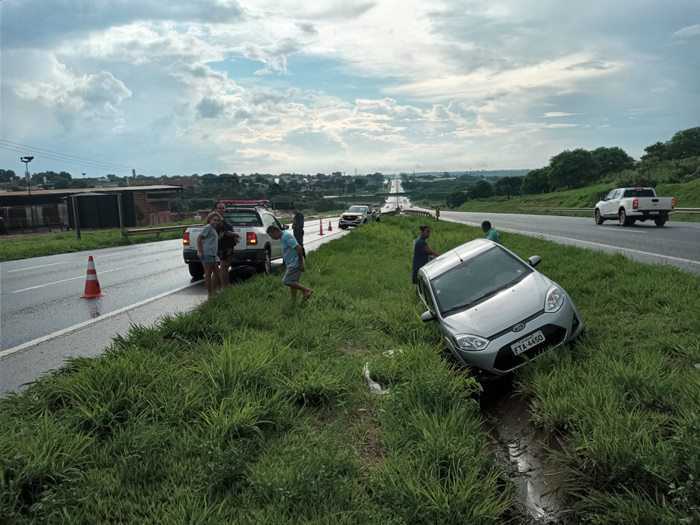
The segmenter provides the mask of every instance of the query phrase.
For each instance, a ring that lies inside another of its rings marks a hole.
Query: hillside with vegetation
[[[604,193],[615,187],[628,186],[654,186],[659,194],[676,197],[680,207],[700,207],[700,127],[679,131],[666,143],[658,142],[647,147],[641,159],[637,162],[619,147],[603,147],[590,151],[582,149],[568,150],[553,156],[547,166],[529,171],[524,177],[503,177],[493,181],[483,179],[464,185],[453,192],[441,203],[427,198],[431,205],[446,205],[451,208],[471,210],[508,211],[523,211],[536,208],[573,207],[592,207]]]

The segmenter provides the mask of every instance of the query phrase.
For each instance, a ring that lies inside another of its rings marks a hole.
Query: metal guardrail
[[[190,225],[185,225],[165,226],[159,227],[137,228],[132,228],[123,230],[122,235],[124,237],[135,235],[142,235],[155,234],[158,239],[161,233],[173,231],[183,231],[188,228],[193,226],[196,227],[203,226],[200,224],[192,224]]]
[[[567,212],[583,212],[592,213],[594,210],[594,208],[569,208],[547,207],[539,207],[525,208],[524,206],[523,210],[526,211],[529,209],[535,211],[544,211]],[[700,208],[674,208],[670,213],[679,213],[696,214],[700,213]]]

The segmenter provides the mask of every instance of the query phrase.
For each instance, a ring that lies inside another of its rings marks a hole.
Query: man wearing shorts
[[[290,290],[292,301],[296,301],[297,291],[301,291],[304,299],[308,300],[314,291],[299,284],[301,275],[304,271],[304,251],[302,246],[298,244],[293,235],[287,231],[282,231],[279,227],[272,225],[267,228],[267,232],[270,237],[276,240],[281,240],[283,260],[286,266],[286,270],[282,281],[284,285],[288,286]]]
[[[220,261],[219,268],[220,274],[219,276],[220,286],[223,287],[230,285],[230,280],[229,273],[233,258],[234,247],[238,241],[239,235],[233,230],[233,226],[225,219],[225,204],[222,202],[218,202],[215,207],[215,211],[223,218],[220,224],[221,232],[219,240],[218,254]]]

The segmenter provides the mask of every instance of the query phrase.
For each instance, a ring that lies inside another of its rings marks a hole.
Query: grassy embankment
[[[475,384],[463,374],[451,370],[438,358],[439,338],[434,327],[421,325],[414,293],[410,288],[408,247],[419,220],[395,218],[362,229],[313,253],[305,280],[318,290],[312,302],[296,312],[290,308],[277,278],[259,278],[228,291],[193,314],[168,320],[159,329],[136,330],[101,359],[76,361],[69,370],[42,380],[23,395],[0,402],[0,515],[21,523],[48,519],[90,523],[104,521],[289,523],[499,523],[512,514],[512,491],[492,462],[473,395]],[[570,478],[565,488],[573,509],[572,522],[673,524],[700,519],[700,397],[699,344],[700,278],[671,268],[647,266],[624,259],[505,233],[504,242],[522,255],[543,255],[541,270],[564,286],[576,301],[589,328],[582,342],[548,354],[517,375],[524,396],[530,401],[532,421],[565,443],[556,454]],[[479,234],[476,229],[442,223],[436,225],[433,244],[442,251]],[[391,392],[383,397],[368,394],[360,373],[364,362]]]
[[[136,329],[99,360],[76,360],[68,370],[39,382],[22,395],[0,402],[0,518],[20,523],[43,521],[149,523],[498,523],[511,508],[511,490],[490,456],[474,394],[477,384],[466,375],[453,373],[439,357],[435,334],[418,320],[405,245],[413,235],[411,224],[371,225],[312,254],[304,280],[317,290],[312,302],[294,311],[278,277],[258,278],[231,289],[192,314],[168,320],[158,329]],[[367,361],[374,377],[390,388],[390,395],[370,395],[361,372]]]
[[[95,249],[105,248],[171,239],[181,238],[183,231],[162,232],[159,237],[154,234],[131,236],[125,239],[121,235],[119,229],[109,229],[105,230],[93,230],[81,232],[81,240],[76,239],[74,232],[45,233],[0,236],[0,262],[35,257]]]
[[[577,189],[542,194],[521,196],[508,199],[504,197],[496,197],[489,199],[468,200],[460,209],[464,211],[485,211],[497,213],[520,213],[580,215],[590,216],[591,212],[568,212],[557,211],[556,208],[592,208],[600,198],[600,195],[615,187],[610,183],[604,183]],[[700,179],[684,183],[659,183],[656,187],[657,194],[661,196],[675,196],[678,200],[678,206],[691,208],[700,207]],[[674,213],[671,220],[685,220],[696,221],[700,220],[700,215]]]

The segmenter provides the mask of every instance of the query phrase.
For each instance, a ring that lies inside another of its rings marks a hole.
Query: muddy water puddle
[[[547,435],[535,429],[529,421],[529,413],[528,404],[514,392],[509,382],[487,386],[481,402],[482,411],[491,431],[495,444],[497,458],[504,463],[517,490],[517,498],[525,515],[525,522],[540,524],[560,524],[567,523],[562,491],[564,477],[560,467],[551,460],[551,452],[552,444]]]

